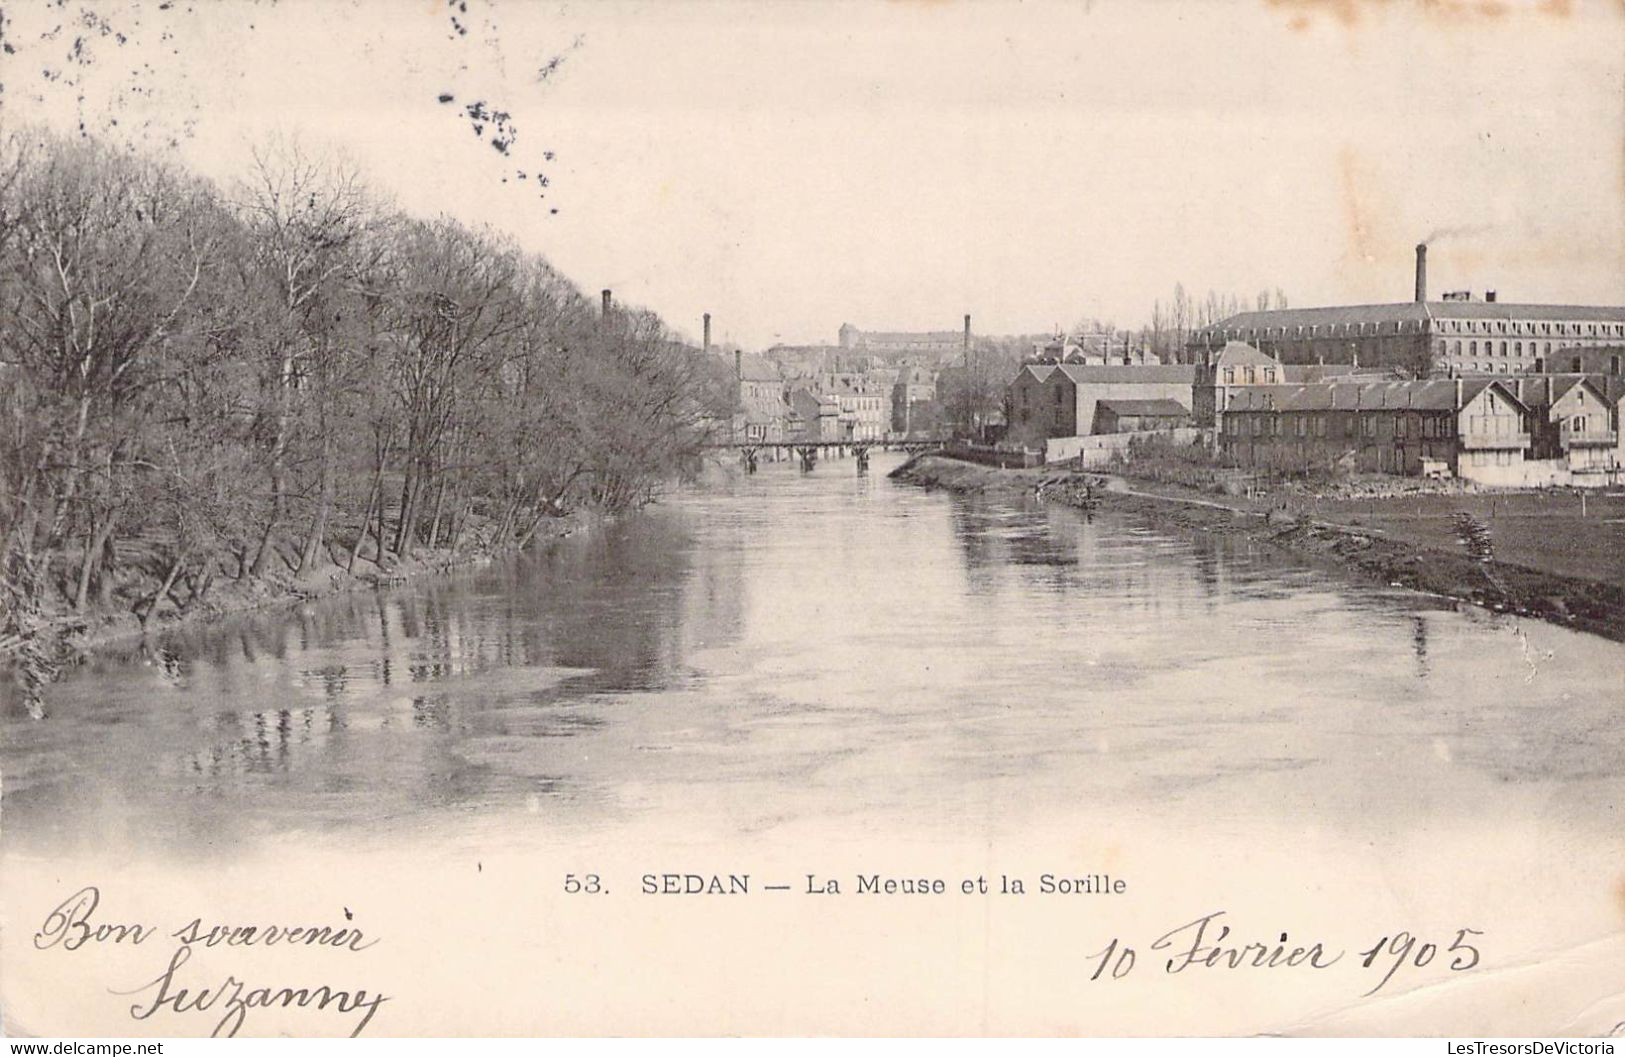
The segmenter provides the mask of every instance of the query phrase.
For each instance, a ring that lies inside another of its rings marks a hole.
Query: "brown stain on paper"
[[[1358,265],[1377,264],[1393,246],[1394,238],[1379,230],[1387,219],[1399,215],[1398,204],[1382,192],[1355,148],[1346,145],[1338,151],[1338,174],[1344,214],[1345,242]]]
[[[1494,22],[1519,13],[1566,20],[1574,14],[1574,0],[1541,0],[1532,7],[1509,0],[1420,0],[1414,6],[1423,16],[1433,20],[1459,25],[1473,21]],[[1264,0],[1267,7],[1288,14],[1287,27],[1295,31],[1307,31],[1317,18],[1328,18],[1350,30],[1359,26],[1366,16],[1411,9],[1413,5],[1397,3],[1393,0]],[[1625,11],[1625,0],[1616,0],[1621,11]]]

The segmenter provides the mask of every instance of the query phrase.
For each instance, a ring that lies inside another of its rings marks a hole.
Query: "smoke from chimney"
[[[1421,242],[1415,248],[1415,288],[1414,299],[1416,303],[1425,303],[1427,299],[1427,242]]]
[[[1487,232],[1491,230],[1489,225],[1481,224],[1470,224],[1441,227],[1433,229],[1421,240],[1426,245],[1443,239],[1467,237]]]

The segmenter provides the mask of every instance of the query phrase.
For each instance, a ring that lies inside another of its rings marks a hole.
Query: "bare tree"
[[[53,636],[85,610],[122,608],[146,623],[208,602],[216,582],[248,581],[327,571],[354,570],[365,551],[380,569],[422,548],[503,550],[528,544],[548,519],[588,505],[618,511],[647,501],[664,481],[683,472],[727,413],[733,394],[713,361],[678,340],[654,313],[619,308],[605,315],[547,264],[486,231],[396,216],[381,208],[351,171],[280,144],[262,152],[229,198],[166,165],[96,144],[30,132],[0,135],[0,599],[0,651],[19,653],[31,697],[54,670]]]

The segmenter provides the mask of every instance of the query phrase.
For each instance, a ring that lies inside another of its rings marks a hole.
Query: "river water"
[[[170,637],[159,651],[99,657],[50,690],[44,722],[9,708],[4,726],[4,841],[14,880],[20,863],[141,861],[226,869],[276,849],[328,847],[410,861],[598,844],[640,870],[617,834],[716,847],[951,847],[959,860],[999,849],[1036,868],[1057,833],[1082,858],[1139,872],[1140,886],[1195,893],[1205,870],[1232,892],[1252,886],[1262,906],[1287,897],[1259,880],[1284,876],[1294,899],[1331,876],[1389,893],[1377,901],[1447,917],[1457,882],[1440,882],[1441,855],[1474,858],[1473,900],[1523,916],[1557,898],[1580,909],[1543,915],[1518,934],[1521,953],[1583,941],[1604,931],[1618,859],[1625,771],[1621,644],[1331,575],[1241,543],[1168,530],[1135,516],[932,492],[886,479],[900,456],[879,456],[868,476],[837,459],[806,475],[785,462],[748,477],[729,473],[520,560],[376,594],[356,594]],[[1207,858],[1199,870],[1135,846],[1143,833],[1190,843]],[[1422,877],[1409,887],[1392,876],[1406,861]]]

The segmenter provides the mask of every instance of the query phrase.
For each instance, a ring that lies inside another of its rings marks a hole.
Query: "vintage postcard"
[[[25,0],[0,10],[0,1018],[7,1036],[1622,1036],[1625,1024],[1625,8],[1613,0],[1207,0],[1156,2],[609,0]]]

